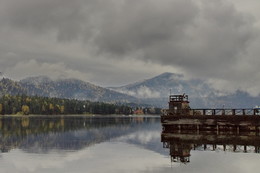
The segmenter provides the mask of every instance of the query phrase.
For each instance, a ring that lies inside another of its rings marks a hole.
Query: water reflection
[[[0,119],[1,124],[0,133],[0,146],[2,153],[0,151],[0,161],[1,173],[13,172],[22,173],[34,172],[41,173],[49,173],[94,172],[98,173],[105,172],[109,173],[130,172],[143,172],[149,169],[157,169],[166,162],[168,162],[168,158],[163,158],[168,153],[163,153],[160,140],[161,128],[159,117],[69,117],[5,117]]]
[[[68,173],[75,172],[79,173],[90,172],[101,173],[105,172],[110,173],[133,172],[140,173],[149,172],[156,173],[161,172],[165,173],[176,172],[188,173],[193,172],[203,173],[210,172],[214,173],[227,172],[234,172],[238,173],[247,172],[254,172],[260,168],[259,161],[259,154],[255,154],[255,146],[259,146],[259,137],[255,134],[241,134],[237,136],[231,133],[223,134],[212,134],[204,132],[186,132],[162,133],[161,128],[160,118],[150,117],[72,117],[10,117],[0,118],[1,127],[0,130],[0,149],[4,152],[0,152],[0,161],[1,173],[26,173],[30,172],[45,173]],[[169,156],[170,152],[174,161],[185,162],[190,164],[183,164],[172,162]],[[161,140],[164,143],[164,149]]]
[[[213,132],[197,131],[195,134],[194,131],[170,132],[166,132],[164,131],[161,135],[161,140],[163,143],[163,147],[169,149],[172,162],[189,163],[192,150],[207,151],[222,151],[226,152],[245,153],[260,153],[260,137],[258,133],[252,132],[246,132],[238,134],[228,131],[220,133]]]
[[[65,117],[2,117],[0,120],[0,150],[3,152],[7,152],[12,149],[19,148],[27,151],[28,152],[40,152],[44,153],[54,149],[69,150],[78,150],[91,145],[105,141],[139,130],[141,128],[145,128],[149,124],[158,122],[159,118],[139,117],[79,117],[75,116],[71,117],[67,116]]]

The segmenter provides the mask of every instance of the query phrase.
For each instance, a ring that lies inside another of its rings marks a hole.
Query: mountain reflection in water
[[[101,117],[71,116],[58,117],[48,116],[35,116],[31,117],[0,117],[0,173],[30,173],[34,172],[41,173],[82,173],[87,172],[94,173],[133,173],[156,173],[160,172],[167,173],[177,172],[188,173],[193,172],[202,173],[206,173],[210,172],[214,173],[231,172],[242,173],[246,172],[250,173],[260,169],[259,160],[259,154],[254,153],[259,151],[259,136],[256,134],[240,134],[239,136],[234,134],[213,134],[201,132],[163,133],[161,124],[160,117],[123,117],[113,116]]]
[[[88,146],[115,138],[144,128],[148,125],[159,121],[159,118],[137,117],[82,117],[78,116],[68,117],[70,116],[60,117],[8,117],[0,118],[0,150],[3,152],[7,152],[15,148],[25,149],[28,152],[48,152],[48,150],[58,149],[63,150],[79,150],[87,146]]]

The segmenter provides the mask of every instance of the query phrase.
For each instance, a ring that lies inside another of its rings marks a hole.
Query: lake
[[[186,173],[190,172],[203,173],[221,173],[226,172],[233,173],[252,173],[260,170],[259,135],[243,134],[236,136],[227,134],[223,135],[196,133],[181,133],[171,134],[167,138],[161,134],[162,128],[160,122],[160,117],[148,116],[107,116],[103,117],[69,116],[60,117],[42,116],[34,116],[30,117],[0,117],[0,173],[28,173],[32,172],[43,173],[136,173],[145,173],[149,172],[154,173],[162,172],[166,173],[179,172]]]

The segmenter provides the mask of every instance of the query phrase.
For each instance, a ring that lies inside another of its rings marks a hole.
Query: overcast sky
[[[126,84],[146,78],[149,78],[164,72],[171,72],[184,74],[188,78],[201,78],[206,80],[218,89],[228,91],[239,89],[249,92],[253,95],[260,94],[260,0],[254,0],[127,0],[0,0],[0,70],[7,77],[18,80],[28,76],[45,75],[52,77],[74,77],[103,86],[116,86]]]

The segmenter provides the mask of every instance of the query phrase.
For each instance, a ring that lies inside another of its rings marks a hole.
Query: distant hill
[[[14,95],[19,94],[36,95],[40,96],[49,97],[66,98],[71,99],[88,100],[92,101],[115,102],[122,102],[126,103],[131,102],[138,102],[137,99],[131,96],[114,91],[94,85],[90,83],[75,79],[67,79],[53,80],[47,77],[43,76],[39,76],[35,77],[30,77],[22,80],[18,82],[10,80],[5,78],[0,81],[0,89],[1,94],[6,93]]]
[[[160,75],[140,82],[139,82],[120,87],[116,87],[110,88],[119,92],[131,95],[140,99],[145,103],[154,105],[162,107],[167,107],[168,98],[169,94],[187,94],[189,97],[191,107],[196,108],[219,108],[226,107],[246,108],[250,108],[256,105],[260,105],[260,97],[251,97],[247,92],[238,91],[232,94],[223,96],[219,96],[219,92],[213,88],[204,81],[199,79],[191,79],[189,80],[185,79],[183,75],[171,73],[164,73]]]
[[[202,107],[206,105],[204,100],[214,93],[214,90],[207,85],[204,81],[192,79],[193,80],[185,80],[183,75],[171,73],[164,73],[160,75],[140,82],[139,82],[120,87],[116,87],[110,88],[116,91],[130,95],[138,98],[150,104],[166,107],[168,103],[168,98],[169,94],[181,94],[185,93],[189,95],[192,104],[197,107]]]
[[[53,97],[73,99],[96,101],[115,103],[130,103],[136,106],[141,105],[151,105],[157,107],[167,107],[169,94],[181,94],[186,93],[189,97],[191,108],[222,108],[223,106],[227,108],[251,108],[257,105],[260,105],[260,97],[251,97],[248,93],[241,91],[236,91],[235,93],[223,96],[219,96],[219,92],[213,88],[204,81],[199,79],[185,79],[183,75],[171,73],[164,73],[162,74],[142,81],[119,87],[104,88],[96,85],[76,79],[65,79],[53,80],[44,76],[30,77],[19,81],[15,81],[4,78],[0,81],[0,94],[7,93],[14,95],[19,94],[35,95],[49,97]]]

